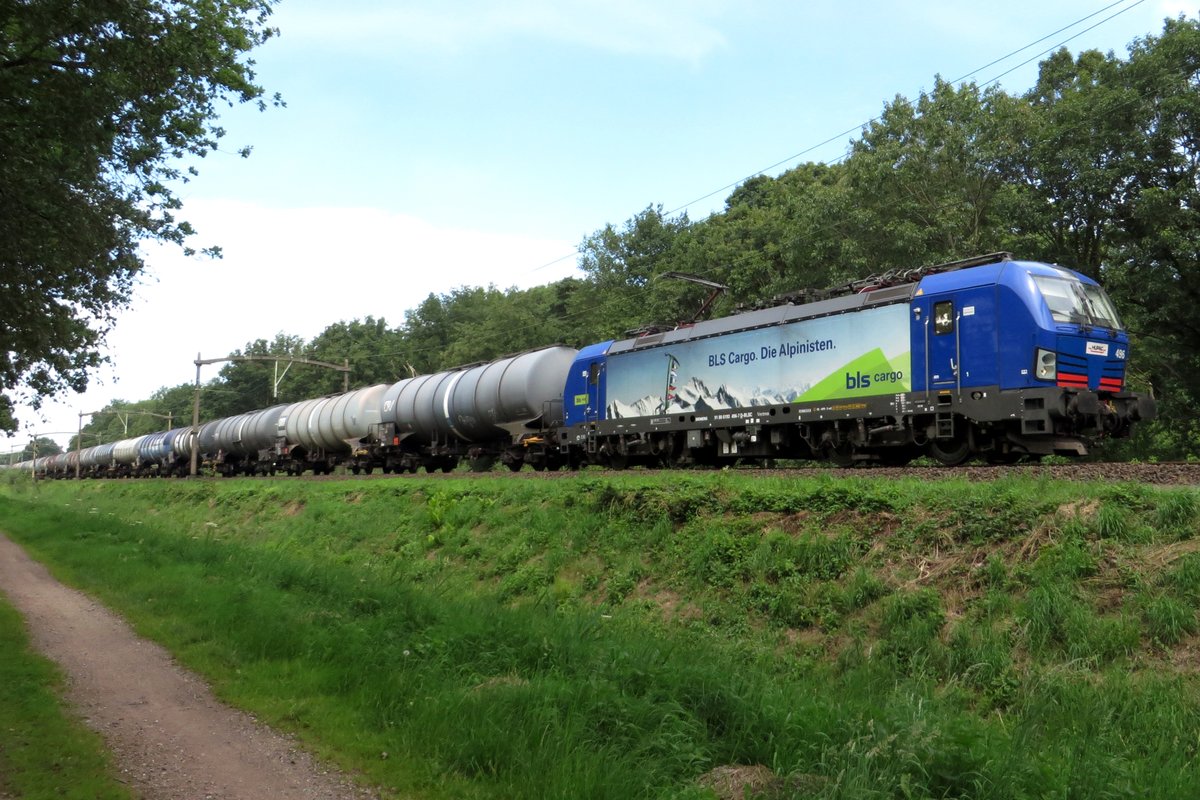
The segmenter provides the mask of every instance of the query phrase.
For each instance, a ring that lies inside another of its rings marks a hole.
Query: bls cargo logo
[[[845,373],[845,388],[848,390],[865,389],[878,384],[892,384],[901,383],[905,377],[903,371],[895,370],[891,371],[870,373],[859,372],[851,373]]]

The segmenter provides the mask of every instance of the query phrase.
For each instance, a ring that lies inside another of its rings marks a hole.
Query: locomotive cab
[[[1095,281],[1079,273],[1049,264],[1006,260],[980,268],[925,277],[913,300],[914,389],[934,393],[946,411],[975,421],[979,440],[971,448],[995,454],[1086,454],[1084,439],[1126,435],[1132,422],[1154,417],[1154,399],[1124,390],[1128,337],[1108,296]],[[932,431],[934,439],[959,438]]]
[[[1152,419],[1155,414],[1154,398],[1126,392],[1126,370],[1129,341],[1115,308],[1102,287],[1088,277],[1069,270],[1045,265],[1029,265],[1025,271],[1032,288],[1032,309],[1039,334],[1028,377],[1031,385],[1059,391],[1066,409],[1064,417],[1084,433],[1107,435],[1125,435],[1132,421]]]

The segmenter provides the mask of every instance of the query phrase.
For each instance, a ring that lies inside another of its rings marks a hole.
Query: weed
[[[881,644],[882,651],[893,658],[899,668],[906,672],[920,671],[930,664],[930,659],[938,653],[938,635],[945,621],[939,594],[929,588],[913,591],[897,592],[883,600],[881,624],[883,638]]]
[[[1157,506],[1155,516],[1156,526],[1164,530],[1174,532],[1180,539],[1194,534],[1195,530],[1197,500],[1195,491],[1188,489],[1180,489],[1166,493]]]
[[[1190,553],[1181,557],[1169,571],[1162,577],[1162,584],[1168,588],[1176,595],[1185,600],[1194,608],[1200,605],[1200,553]]]
[[[1097,533],[1101,539],[1124,540],[1129,538],[1131,530],[1129,515],[1125,508],[1111,501],[1103,504],[1097,513],[1096,522]]]
[[[983,568],[983,579],[986,586],[994,590],[1005,590],[1009,584],[1009,572],[1003,557],[996,552],[989,554]]]
[[[1195,610],[1188,605],[1168,595],[1160,594],[1143,602],[1143,616],[1147,633],[1152,639],[1165,646],[1175,645],[1186,635],[1197,632],[1197,619]]]
[[[13,608],[0,600],[0,796],[72,798],[76,800],[128,800],[131,796],[118,780],[107,758],[101,740],[64,709],[55,694],[62,686],[62,678],[50,662],[32,652],[26,637],[24,622]]]

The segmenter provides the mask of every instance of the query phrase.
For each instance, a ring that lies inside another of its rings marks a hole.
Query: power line
[[[664,214],[668,217],[738,186],[753,178],[787,164],[854,133],[879,120],[879,115],[871,118],[748,175],[671,209]],[[1119,0],[1103,7],[967,73],[949,83],[956,84],[982,71],[1005,61],[1017,55],[1118,6],[1126,4],[1130,0]],[[1135,0],[1118,12],[1075,34],[983,83],[983,87],[997,82],[1003,77],[1088,32],[1106,23],[1145,2],[1145,0]],[[532,269],[530,273],[541,271],[581,254],[581,250],[577,248],[573,251]],[[844,159],[847,153],[837,158],[823,163],[836,163]]]
[[[720,193],[737,186],[752,178],[784,165],[864,128],[880,119],[879,115],[828,138],[797,153],[759,170],[743,178],[666,212],[669,216]],[[1092,18],[1116,6],[1129,2],[1129,0],[1116,0],[1118,1],[1102,8],[982,66],[973,70],[950,82],[955,85],[988,68],[1004,61]],[[1019,64],[983,84],[987,86],[1045,54],[1057,49],[1072,40],[1145,2],[1145,0],[1135,0],[1132,4],[1087,29],[1057,43],[1050,48]]]
[[[976,74],[1005,61],[1119,6],[1124,7],[1083,30],[1057,42],[1052,46],[981,84],[987,86],[995,83],[1008,74],[1144,3],[1146,0],[1119,0],[1106,6],[983,65],[949,83],[957,84]],[[878,116],[839,133],[743,178],[666,212],[664,216],[669,216],[739,185],[752,178],[784,165],[864,128],[881,118]],[[423,347],[410,347],[372,354],[373,358],[400,356],[407,358],[440,349],[441,345],[433,344]],[[535,268],[530,272],[540,271],[580,255],[582,251],[577,249]],[[736,267],[755,257],[755,253],[748,253],[720,267]],[[585,314],[587,309],[558,316],[557,321],[563,322]],[[966,200],[955,200],[938,205],[943,210],[966,204]],[[850,150],[834,159],[822,162],[826,164],[838,163],[849,156]],[[699,270],[699,274],[710,274],[721,268],[715,266],[705,270]],[[780,244],[786,246],[799,241],[799,237],[793,237]]]

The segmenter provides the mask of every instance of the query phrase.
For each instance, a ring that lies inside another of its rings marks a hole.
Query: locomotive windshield
[[[1042,275],[1032,275],[1033,280],[1041,292],[1055,322],[1121,329],[1119,318],[1114,307],[1103,289],[1098,286],[1085,283],[1073,277],[1058,277]]]

